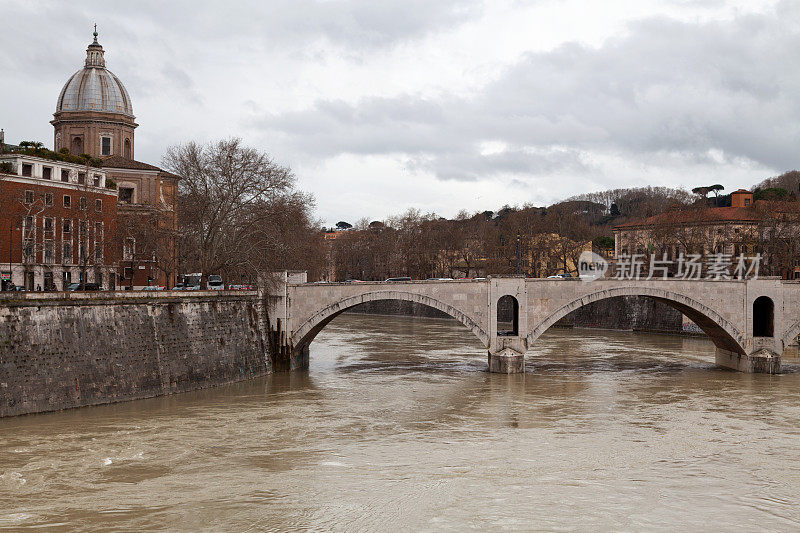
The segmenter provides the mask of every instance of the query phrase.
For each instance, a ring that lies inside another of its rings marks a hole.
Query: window
[[[72,227],[72,225],[71,220],[67,219],[63,219],[62,229],[62,233],[68,234],[71,233]]]
[[[111,155],[111,137],[107,136],[103,136],[101,139],[101,155]]]
[[[118,198],[120,203],[127,203],[129,204],[133,202],[133,195],[134,189],[127,187],[119,187],[119,194]]]
[[[129,237],[125,239],[123,247],[123,260],[132,261],[134,257],[135,253],[135,238]],[[125,278],[130,278],[130,276],[126,275]]]
[[[99,246],[96,242],[95,247],[95,261],[100,262],[102,262],[103,258],[103,248],[100,244]]]
[[[70,264],[73,262],[72,243],[70,242],[64,242],[63,244],[62,263],[66,264]]]
[[[44,243],[44,264],[52,264],[55,262],[54,251],[54,246],[53,242],[49,241]]]
[[[78,183],[81,184],[85,184],[86,182],[86,173],[84,172],[79,172],[78,175]]]
[[[130,139],[125,139],[124,157],[128,159],[132,159],[132,156],[131,143]]]
[[[130,267],[124,267],[123,272],[123,278],[126,279],[132,279],[132,268]]]
[[[76,137],[72,139],[72,144],[71,153],[74,155],[81,155],[83,152],[83,145],[81,137]]]
[[[34,200],[34,195],[33,191],[29,190],[25,190],[25,204],[33,204]]]
[[[45,205],[48,206],[52,206],[53,204],[53,193],[48,193],[45,193]]]
[[[71,208],[71,196],[67,195],[64,195],[63,198],[63,207],[66,208]]]
[[[63,169],[61,171],[61,181],[64,182],[69,182],[69,178],[70,174],[69,170]]]
[[[96,199],[95,202],[95,210],[98,212],[102,212],[102,200],[100,199]]]
[[[744,203],[745,206],[749,206],[750,204],[750,200],[749,198],[745,198]]]
[[[96,174],[94,175],[93,176],[93,185],[96,187],[100,187],[101,183],[101,176]]]
[[[45,217],[47,218],[44,218],[44,224],[45,238],[48,238],[46,233],[52,233],[54,230],[54,218],[49,217]],[[51,236],[49,238],[52,238],[52,234]]]
[[[44,291],[51,291],[56,290],[53,274],[52,272],[44,272]]]
[[[51,180],[52,178],[53,171],[52,167],[44,166],[42,168],[42,178],[47,180]]]
[[[33,168],[32,164],[24,163],[22,165],[22,176],[29,177],[33,176],[32,175]]]
[[[84,212],[87,208],[88,201],[87,200],[85,197],[81,197],[80,200],[80,210],[84,210]]]

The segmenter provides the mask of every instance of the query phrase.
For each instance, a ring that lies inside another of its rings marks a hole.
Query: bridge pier
[[[716,348],[716,364],[722,367],[746,373],[755,373],[778,374],[781,372],[781,356],[769,350],[765,349],[752,354],[741,354],[720,348]]]
[[[310,349],[308,344],[307,344],[294,351],[292,358],[290,362],[290,370],[309,370]]]
[[[494,373],[502,373],[507,374],[520,373],[524,373],[524,354],[519,353],[511,349],[507,348],[495,353],[489,352],[488,357],[489,372]]]

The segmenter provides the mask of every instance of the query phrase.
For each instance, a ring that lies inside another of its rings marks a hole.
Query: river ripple
[[[485,353],[470,334],[455,321],[344,315],[333,321],[312,345],[310,372],[278,375],[224,387],[163,398],[0,420],[0,528],[255,530],[598,530],[786,530],[800,527],[800,373],[776,376],[742,374],[713,368],[713,346],[705,340],[647,334],[583,330],[549,330],[529,353],[526,375],[488,375]]]

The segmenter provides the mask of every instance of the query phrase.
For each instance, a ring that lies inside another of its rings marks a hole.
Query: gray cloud
[[[216,3],[144,1],[133,4],[5,0],[2,13],[9,21],[0,37],[2,78],[0,120],[9,140],[34,139],[52,142],[50,120],[61,84],[82,65],[93,22],[97,22],[110,69],[122,79],[131,94],[137,116],[137,159],[157,163],[169,144],[239,135],[296,168],[302,184],[320,195],[321,216],[339,219],[332,211],[364,205],[360,214],[381,217],[396,206],[418,205],[447,214],[450,204],[479,209],[479,202],[533,201],[542,203],[592,188],[650,183],[690,185],[705,173],[717,181],[744,185],[797,165],[795,153],[800,139],[800,56],[800,8],[796,2],[782,1],[774,12],[747,16],[731,7],[732,0],[646,0],[647,9],[666,14],[637,20],[614,14],[611,24],[590,22],[592,15],[609,7],[587,1],[571,27],[547,33],[547,21],[530,31],[516,20],[534,21],[540,1],[440,0],[280,0]],[[570,17],[571,3],[541,2],[547,16]],[[564,42],[561,30],[598,44]]]
[[[644,161],[660,151],[676,154],[688,163],[705,159],[709,150],[721,150],[730,161],[739,158],[780,170],[797,166],[797,147],[800,140],[800,54],[800,6],[785,1],[774,14],[741,16],[727,22],[687,23],[660,17],[631,23],[625,36],[607,41],[597,49],[570,42],[546,53],[527,53],[473,99],[446,96],[435,99],[407,95],[391,98],[366,98],[352,105],[339,101],[320,101],[305,111],[269,114],[252,125],[280,133],[288,144],[311,157],[330,157],[340,153],[365,154],[407,154],[409,170],[430,170],[442,179],[473,180],[498,174],[530,174],[532,178],[561,170],[578,171],[587,169],[579,154],[609,152]],[[480,155],[481,144],[500,141],[509,147],[507,152]]]

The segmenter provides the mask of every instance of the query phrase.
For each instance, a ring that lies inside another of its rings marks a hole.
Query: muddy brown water
[[[797,359],[787,361],[790,373],[777,376],[741,374],[713,367],[713,346],[707,340],[638,333],[551,329],[528,354],[526,375],[488,375],[485,353],[468,331],[455,321],[355,315],[343,315],[330,324],[312,344],[310,372],[278,375],[214,389],[161,398],[0,420],[0,528],[257,531],[268,530],[407,531],[522,530],[796,530],[800,525],[800,375],[796,371]]]

